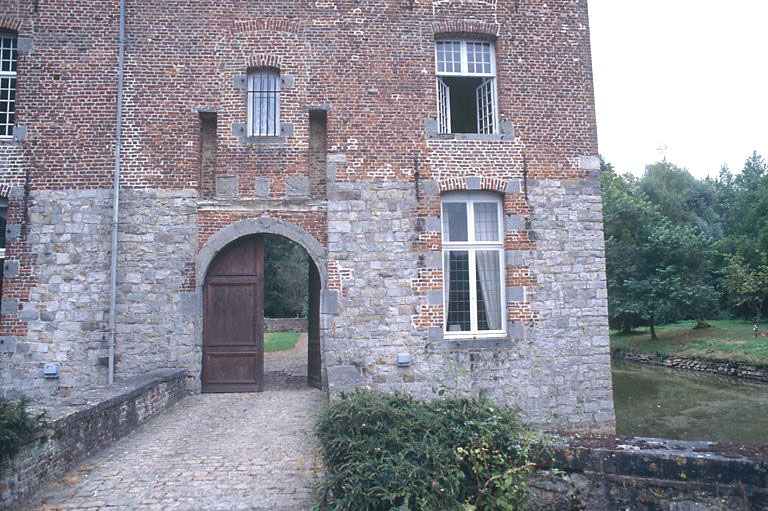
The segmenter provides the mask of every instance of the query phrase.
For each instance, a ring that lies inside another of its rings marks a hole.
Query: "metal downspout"
[[[123,100],[124,72],[125,37],[125,0],[120,0],[119,41],[117,112],[115,154],[114,189],[111,245],[111,270],[109,323],[108,384],[112,384],[114,380],[115,350],[116,284],[117,270],[117,257],[119,214],[119,194],[121,159],[121,135]]]

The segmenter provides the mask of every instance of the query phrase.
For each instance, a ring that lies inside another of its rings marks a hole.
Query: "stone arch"
[[[199,251],[196,260],[196,280],[195,284],[196,298],[196,344],[202,356],[203,337],[204,291],[206,275],[211,264],[219,253],[232,242],[247,236],[259,234],[270,234],[282,236],[298,244],[305,249],[318,273],[320,279],[318,302],[319,313],[315,317],[321,355],[320,366],[320,385],[327,390],[326,355],[325,347],[331,316],[335,316],[336,294],[326,292],[328,283],[327,252],[321,243],[310,233],[294,223],[270,217],[240,220],[222,229],[213,235]],[[195,392],[200,392],[201,386],[200,370],[202,366],[202,357],[199,357],[199,366],[193,368],[193,372],[196,376],[194,386]]]
[[[262,217],[254,219],[245,219],[237,221],[214,234],[200,250],[197,257],[196,284],[199,291],[205,278],[208,267],[217,254],[230,243],[244,236],[256,234],[273,234],[283,236],[300,245],[305,249],[320,273],[322,288],[327,288],[327,257],[326,250],[312,234],[293,223],[269,217]]]

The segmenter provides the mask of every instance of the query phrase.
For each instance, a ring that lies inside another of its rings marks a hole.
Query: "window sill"
[[[429,347],[433,349],[441,350],[481,350],[504,349],[514,347],[515,341],[506,334],[501,335],[492,337],[445,337],[440,341],[434,343],[430,343]]]
[[[252,144],[261,145],[282,145],[286,143],[287,137],[283,136],[249,136],[247,137],[240,137],[239,140],[241,144],[254,145]]]
[[[478,141],[498,141],[513,142],[516,140],[514,126],[512,122],[507,120],[499,123],[499,133],[491,134],[463,133],[438,133],[438,120],[429,118],[425,120],[426,139],[431,140],[455,140]]]
[[[490,350],[507,349],[512,348],[519,343],[524,334],[523,326],[517,322],[507,322],[507,331],[504,333],[498,332],[481,336],[469,334],[450,332],[445,332],[442,327],[429,327],[428,332],[428,342],[427,349],[434,351],[444,351],[467,350],[473,351],[480,350]]]
[[[478,141],[507,141],[514,142],[515,138],[514,134],[485,134],[463,133],[446,133],[448,134],[432,133],[427,132],[427,139],[436,140],[455,140]]]

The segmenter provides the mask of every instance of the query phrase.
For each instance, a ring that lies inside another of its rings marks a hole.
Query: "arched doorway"
[[[202,392],[237,392],[260,391],[264,390],[264,253],[264,234],[255,234],[241,237],[225,246],[210,263],[203,287],[203,335]],[[320,326],[319,320],[321,276],[311,257],[307,257],[308,264],[307,351],[307,384],[322,388],[321,365]]]

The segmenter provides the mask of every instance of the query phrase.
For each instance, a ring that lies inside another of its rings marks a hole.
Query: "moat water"
[[[653,366],[622,362],[613,362],[613,391],[618,434],[686,440],[705,440],[725,442],[768,444],[768,384],[753,383],[706,373],[692,373]]]

